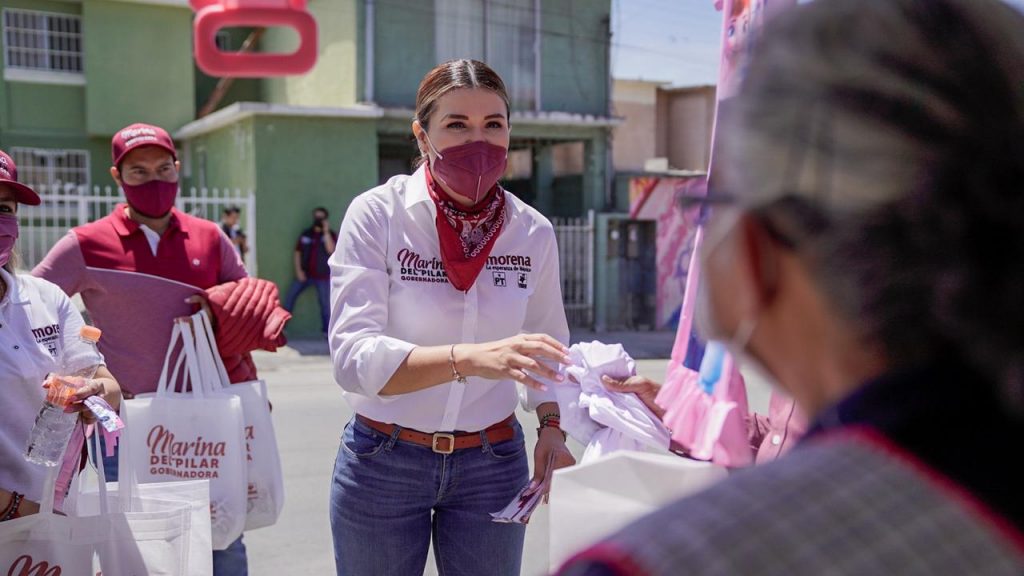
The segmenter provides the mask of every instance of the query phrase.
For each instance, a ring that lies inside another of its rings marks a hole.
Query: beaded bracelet
[[[0,522],[7,521],[18,517],[17,512],[24,495],[12,491],[11,496],[11,501],[7,509],[4,513],[2,517],[0,517]]]
[[[540,418],[540,426],[542,427],[546,426],[548,422],[555,422],[556,424],[560,424],[560,415],[557,413],[553,413],[549,414],[546,414]]]
[[[553,428],[562,433],[563,439],[567,439],[567,434],[560,426],[560,414],[548,414],[540,418],[540,424],[537,430],[538,436],[544,428]]]

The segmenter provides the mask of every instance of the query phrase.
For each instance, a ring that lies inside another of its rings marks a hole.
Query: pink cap
[[[125,155],[137,148],[148,146],[155,146],[168,151],[176,161],[177,156],[173,141],[168,133],[160,127],[141,123],[135,123],[118,131],[112,139],[112,155],[114,166],[119,166]]]
[[[4,152],[0,150],[0,184],[5,185],[15,191],[15,198],[18,203],[29,205],[39,205],[41,201],[37,193],[29,187],[19,182],[18,183],[17,168],[12,158]]]

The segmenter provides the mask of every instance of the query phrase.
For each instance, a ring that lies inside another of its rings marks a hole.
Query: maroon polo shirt
[[[138,394],[155,390],[175,317],[190,315],[193,307],[184,300],[215,285],[248,276],[238,253],[217,224],[173,210],[169,226],[162,236],[155,256],[140,225],[127,217],[124,204],[117,206],[111,214],[97,221],[75,228],[55,245],[32,273],[58,285],[69,295],[80,294],[94,324],[104,331],[99,346],[111,371],[127,391]]]

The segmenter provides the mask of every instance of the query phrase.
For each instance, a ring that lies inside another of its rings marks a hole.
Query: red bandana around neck
[[[472,287],[484,266],[505,221],[505,195],[496,184],[475,207],[465,208],[450,198],[434,181],[428,166],[425,170],[428,191],[437,209],[436,223],[443,264],[450,282],[458,290],[466,292]]]

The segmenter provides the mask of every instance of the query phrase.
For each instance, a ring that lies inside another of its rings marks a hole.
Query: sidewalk
[[[599,333],[584,329],[574,329],[571,334],[571,343],[599,340],[605,343],[622,343],[628,353],[635,359],[663,359],[669,357],[675,336],[674,332],[665,331],[647,332],[605,332]],[[310,340],[301,339],[288,342],[288,347],[301,356],[328,356],[329,352],[327,341],[322,339]]]

